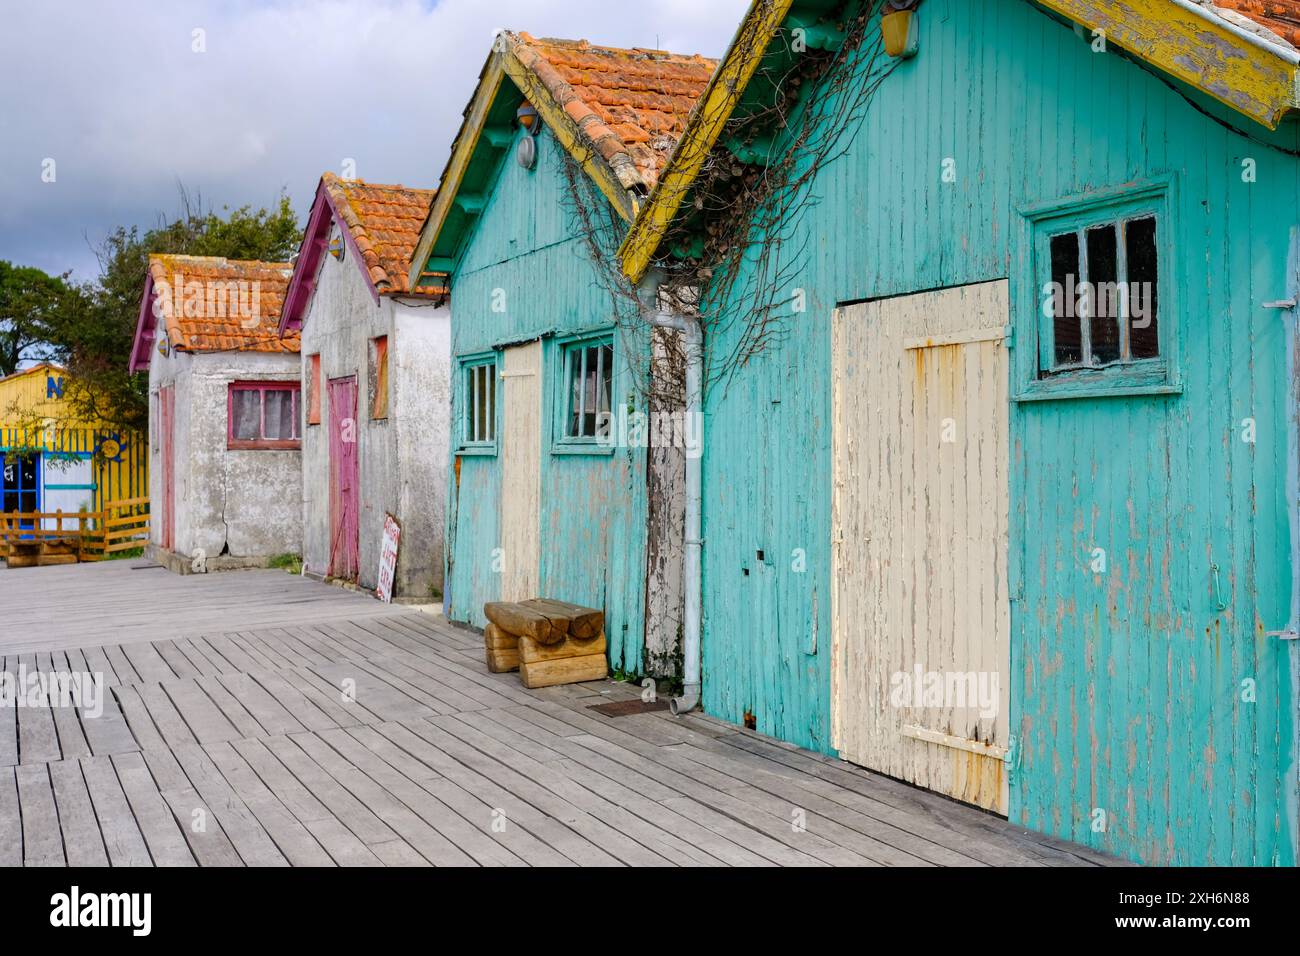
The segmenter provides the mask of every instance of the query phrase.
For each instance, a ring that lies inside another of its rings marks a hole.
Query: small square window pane
[[[1050,238],[1051,277],[1057,294],[1054,299],[1053,335],[1054,347],[1054,366],[1066,366],[1077,365],[1082,361],[1082,340],[1080,320],[1076,308],[1077,287],[1079,280],[1079,241],[1076,233],[1065,233]]]
[[[291,440],[293,436],[293,393],[288,390],[268,390],[264,392],[265,400],[265,439],[270,440]]]
[[[1087,269],[1090,301],[1091,365],[1103,365],[1113,363],[1121,358],[1119,326],[1120,307],[1118,281],[1118,243],[1115,223],[1087,229]]]
[[[1125,240],[1130,298],[1130,352],[1133,359],[1155,358],[1159,356],[1158,333],[1158,257],[1156,237],[1156,221],[1154,217],[1146,217],[1125,223]]]
[[[258,440],[261,436],[261,392],[251,389],[240,389],[233,392],[232,401],[232,413],[234,420],[232,433],[235,439],[244,440]]]

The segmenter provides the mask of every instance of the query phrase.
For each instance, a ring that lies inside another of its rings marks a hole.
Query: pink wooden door
[[[162,464],[161,548],[170,551],[175,549],[175,470],[174,437],[174,387],[169,385],[159,389],[159,422]]]
[[[357,437],[357,382],[355,377],[330,380],[328,401],[329,429],[331,546],[330,575],[351,581],[357,578],[359,566],[359,495]]]

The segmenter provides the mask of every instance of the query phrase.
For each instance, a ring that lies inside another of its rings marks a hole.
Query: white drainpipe
[[[685,395],[687,421],[699,423],[700,447],[694,455],[687,449],[685,483],[685,512],[683,568],[684,614],[683,650],[684,666],[683,694],[670,700],[670,711],[675,715],[687,714],[699,704],[701,692],[701,557],[702,551],[701,524],[702,481],[701,476],[701,458],[703,450],[704,426],[702,401],[703,335],[698,318],[665,311],[658,306],[658,291],[663,277],[655,275],[647,280],[650,309],[648,320],[652,326],[675,329],[683,333],[686,356]]]

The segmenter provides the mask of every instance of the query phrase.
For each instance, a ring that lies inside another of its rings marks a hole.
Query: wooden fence
[[[101,560],[115,553],[143,547],[149,538],[149,500],[147,496],[108,502],[97,512],[0,512],[0,556],[6,559],[10,567],[62,564]]]
[[[56,424],[40,429],[25,428],[0,421],[0,453],[20,452],[35,453],[54,459],[76,457],[93,459],[89,507],[93,511],[105,511],[124,500],[133,500],[136,495],[149,495],[147,435],[130,432],[103,432],[91,427]]]

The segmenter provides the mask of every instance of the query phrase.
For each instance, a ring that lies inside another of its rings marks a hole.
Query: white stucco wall
[[[189,557],[200,548],[209,559],[225,555],[237,558],[259,558],[300,551],[302,534],[301,455],[297,450],[231,450],[227,448],[228,391],[234,381],[294,381],[300,377],[300,360],[298,355],[238,352],[161,355],[155,348],[150,367],[150,454],[151,542],[161,545],[162,529],[163,471],[158,390],[169,383],[175,386],[174,454],[175,458],[175,552]]]
[[[358,384],[359,530],[360,585],[375,587],[385,513],[392,513],[404,529],[394,589],[396,596],[427,598],[442,587],[446,466],[448,445],[450,326],[449,310],[420,299],[404,301],[382,296],[377,304],[357,264],[348,256],[341,262],[326,254],[304,322],[302,342],[304,396],[310,389],[311,355],[321,355],[321,423],[303,426],[303,555],[310,572],[326,574],[330,565],[329,434],[332,420],[328,397],[330,380],[356,376]],[[389,406],[387,419],[370,419],[372,392],[369,363],[370,339],[386,335],[389,341]]]
[[[422,302],[397,302],[394,306],[398,348],[389,373],[393,377],[398,448],[411,451],[400,453],[399,519],[403,522],[403,545],[398,571],[413,590],[423,585],[426,592],[433,587],[441,597],[445,560],[445,528],[446,494],[450,448],[451,381],[450,364],[450,308]]]

